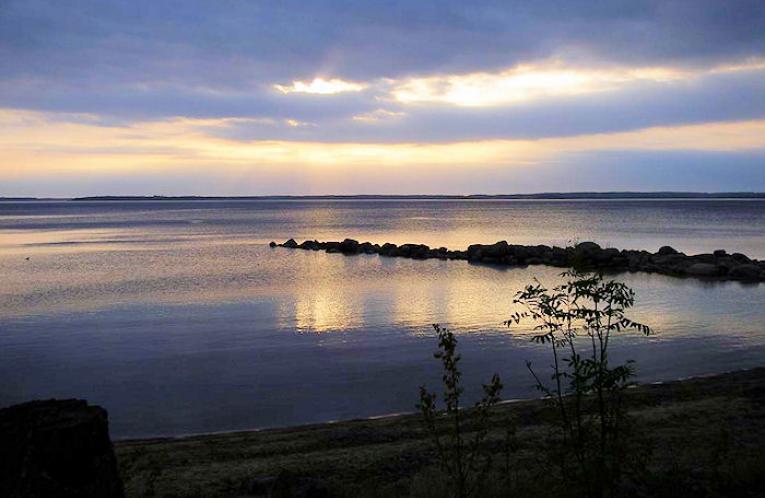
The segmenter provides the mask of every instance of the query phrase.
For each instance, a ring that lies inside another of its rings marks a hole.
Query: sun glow
[[[666,68],[611,69],[597,70],[573,69],[556,66],[523,65],[498,73],[476,73],[415,78],[395,84],[392,93],[394,99],[402,103],[439,102],[462,106],[487,106],[517,103],[547,97],[568,96],[603,91],[616,88],[626,83],[637,81],[655,81],[659,82],[675,80],[685,77],[682,71]]]
[[[610,68],[592,69],[574,69],[557,62],[553,63],[517,66],[498,73],[481,72],[464,74],[432,76],[392,82],[392,98],[402,103],[443,103],[460,106],[477,107],[484,106],[507,105],[549,97],[571,96],[619,89],[625,85],[643,82],[664,83],[695,78],[703,75],[762,70],[765,66],[763,59],[751,59],[739,64],[723,65],[705,69],[690,69],[663,67]]]
[[[309,82],[295,80],[289,85],[283,85],[277,84],[273,85],[275,89],[284,94],[297,93],[328,95],[346,92],[357,92],[367,88],[366,84],[342,80],[335,78],[331,79],[315,78]]]
[[[393,174],[409,174],[417,167],[422,172],[443,168],[453,168],[457,171],[477,167],[527,167],[553,160],[571,153],[614,150],[740,151],[765,148],[765,120],[648,128],[635,131],[530,140],[493,140],[444,143],[328,143],[309,141],[266,140],[240,141],[209,134],[211,129],[231,126],[231,119],[177,119],[134,123],[126,126],[98,126],[86,120],[67,122],[57,116],[25,111],[0,110],[0,125],[4,131],[0,138],[0,180],[69,179],[85,178],[94,174],[120,178],[154,174],[186,175],[190,171],[214,170],[220,174],[240,178],[256,172],[265,172],[276,177],[285,172],[309,173],[320,178],[346,178],[351,181]]]

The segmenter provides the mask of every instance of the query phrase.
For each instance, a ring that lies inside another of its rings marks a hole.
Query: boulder
[[[379,254],[386,256],[390,255],[390,252],[398,248],[396,244],[389,243],[385,243],[380,247]]]
[[[600,264],[610,264],[613,259],[619,256],[620,253],[618,249],[612,248],[608,248],[594,254],[594,259]]]
[[[319,242],[314,240],[313,241],[307,240],[298,246],[298,247],[302,249],[309,250],[317,250],[321,247],[320,246]]]
[[[359,251],[359,242],[355,240],[346,238],[340,243],[338,248],[341,253],[346,254],[357,254]]]
[[[360,244],[359,243],[359,248],[358,248],[360,253],[369,254],[374,254],[378,252],[379,252],[379,246],[375,247],[374,245],[369,242],[365,242]]]
[[[666,256],[678,254],[677,250],[670,246],[664,246],[660,247],[656,254],[660,256]]]
[[[759,269],[761,268],[757,265],[751,264],[742,264],[742,265],[731,268],[728,274],[731,278],[746,280],[759,280],[763,272]]]
[[[682,263],[686,261],[686,256],[679,254],[671,254],[669,255],[657,255],[652,257],[651,260],[653,263],[659,266],[674,266]]]
[[[421,245],[414,245],[410,254],[411,257],[417,259],[427,259],[429,254],[430,249],[429,246],[420,244]]]
[[[717,266],[713,264],[709,263],[694,263],[687,267],[684,271],[689,275],[703,277],[713,277],[718,275],[719,273]]]
[[[602,250],[600,246],[596,243],[587,241],[588,242],[581,242],[575,246],[574,251],[576,256],[581,257],[588,259],[592,258],[596,255]]]
[[[569,256],[567,250],[561,247],[556,246],[552,248],[551,254],[551,258],[552,262],[556,265],[562,266],[566,264]]]
[[[750,263],[751,259],[745,255],[740,253],[732,253],[731,258],[735,261],[739,263]]]
[[[296,241],[293,239],[291,238],[281,245],[286,248],[291,248],[293,249],[298,247],[298,245]]]
[[[273,241],[272,240],[269,244],[269,247],[274,248],[277,246],[277,243]]]
[[[714,264],[717,258],[713,254],[707,253],[702,253],[704,254],[699,254],[691,256],[690,255],[690,259],[695,263],[705,263]]]
[[[713,255],[718,258],[727,256],[727,252],[726,251],[722,249],[718,249],[713,252]]]
[[[539,258],[544,260],[551,259],[553,254],[552,248],[546,245],[538,245],[533,247],[529,247],[532,258],[533,257]]]
[[[428,251],[430,251],[430,247],[423,244],[403,244],[398,247],[399,254],[407,258],[422,259],[426,259],[428,255]]]
[[[530,248],[526,246],[513,244],[508,247],[507,255],[512,256],[517,262],[523,263],[527,258],[531,256]]]
[[[498,257],[488,256],[484,256],[481,258],[481,262],[487,264],[499,264],[503,262],[503,259]]]
[[[334,241],[330,241],[325,243],[324,244],[324,248],[326,252],[331,253],[339,253],[340,251],[340,242]]]
[[[467,254],[468,260],[480,260],[482,256],[482,250],[484,246],[480,244],[473,244],[468,247]]]
[[[7,498],[122,498],[124,494],[108,430],[108,416],[105,410],[97,406],[89,406],[83,399],[35,401],[0,409],[0,496]]]
[[[417,245],[413,244],[402,244],[402,245],[398,247],[398,252],[400,256],[407,257],[411,257],[412,252],[413,248]]]
[[[500,241],[491,245],[483,246],[481,251],[482,259],[487,257],[491,258],[500,259],[508,254],[509,246],[506,241]]]

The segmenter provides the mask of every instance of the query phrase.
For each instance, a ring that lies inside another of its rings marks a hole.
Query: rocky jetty
[[[59,400],[35,401],[0,409],[0,496],[10,498],[122,498],[124,494],[108,430],[107,412],[98,406],[90,406],[83,400]]]
[[[687,255],[668,246],[661,247],[655,254],[644,250],[621,250],[613,248],[603,248],[595,242],[583,242],[571,247],[561,247],[542,245],[531,246],[511,244],[505,241],[488,244],[472,244],[465,250],[451,250],[445,247],[432,248],[423,244],[405,244],[399,245],[388,243],[382,245],[348,239],[338,242],[322,242],[315,240],[307,240],[299,244],[292,238],[281,244],[272,241],[269,246],[337,253],[348,255],[365,254],[376,254],[386,257],[402,257],[416,259],[464,260],[476,263],[511,266],[544,265],[559,267],[577,267],[610,272],[638,271],[671,275],[723,280],[765,281],[765,262],[752,259],[741,253],[728,254],[725,250],[717,250],[712,253]]]

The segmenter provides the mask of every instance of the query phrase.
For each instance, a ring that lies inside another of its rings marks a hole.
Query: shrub
[[[438,350],[433,356],[441,361],[443,368],[442,380],[444,388],[443,396],[445,407],[443,411],[437,410],[436,401],[437,395],[428,391],[425,386],[420,387],[420,402],[417,406],[422,414],[424,422],[433,439],[437,452],[440,467],[448,477],[452,494],[459,498],[466,498],[475,494],[482,479],[491,466],[491,454],[482,446],[489,430],[488,410],[498,402],[502,386],[499,376],[494,374],[489,384],[483,385],[483,397],[472,408],[464,409],[461,405],[462,388],[460,383],[461,373],[458,366],[461,357],[457,352],[457,339],[449,330],[434,324],[433,326],[438,336]],[[445,431],[441,431],[439,425],[445,425]],[[443,424],[438,423],[443,418]]]
[[[622,400],[624,391],[630,384],[635,370],[632,362],[616,365],[609,363],[608,353],[611,336],[624,330],[634,330],[648,336],[652,329],[629,318],[624,313],[634,305],[635,292],[620,281],[605,281],[601,274],[589,274],[573,270],[562,274],[567,282],[551,289],[545,288],[537,281],[517,293],[514,302],[523,306],[523,311],[517,312],[504,324],[511,326],[530,319],[535,323],[533,341],[550,346],[553,360],[551,386],[544,382],[527,361],[527,367],[535,379],[537,388],[551,401],[557,410],[564,445],[557,457],[563,479],[579,486],[589,497],[613,496],[622,477],[623,463],[629,459],[626,446],[627,418]]]

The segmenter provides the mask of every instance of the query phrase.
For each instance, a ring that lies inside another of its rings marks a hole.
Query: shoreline
[[[128,498],[144,496],[148,485],[161,496],[244,496],[241,490],[251,481],[285,473],[301,478],[322,480],[338,496],[379,496],[368,492],[379,488],[400,490],[428,474],[435,462],[429,434],[423,427],[418,413],[406,414],[268,429],[206,434],[182,437],[121,440],[113,442]],[[640,384],[626,391],[625,401],[642,434],[655,445],[652,461],[656,468],[674,472],[685,464],[692,479],[698,479],[699,467],[706,470],[710,440],[729,435],[737,446],[730,456],[738,462],[759,469],[760,449],[765,438],[765,366],[657,383]],[[491,440],[500,445],[509,420],[516,425],[520,445],[519,464],[537,459],[552,420],[549,405],[542,399],[526,399],[502,403],[491,410]],[[396,491],[383,496],[400,496]]]
[[[180,441],[211,437],[245,435],[270,431],[283,432],[292,432],[319,427],[357,422],[392,421],[405,417],[416,417],[420,415],[413,409],[412,411],[386,413],[364,417],[356,417],[345,419],[340,419],[281,426],[270,426],[245,429],[238,429],[192,433],[185,433],[173,435],[163,435],[140,437],[112,438],[113,444],[150,444],[159,442]],[[701,380],[734,374],[742,374],[760,369],[764,370],[763,374],[765,377],[765,366],[694,375],[668,380],[655,381],[636,384],[628,389],[638,389],[650,386],[657,386]],[[543,397],[537,398],[514,398],[500,400],[496,406],[503,406],[520,403],[531,403],[543,401]]]

